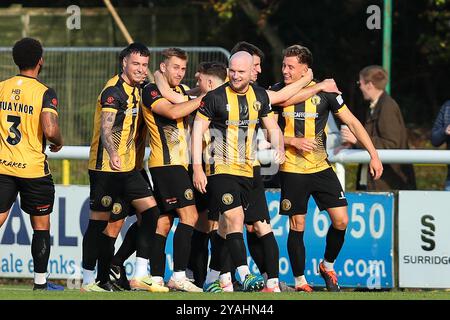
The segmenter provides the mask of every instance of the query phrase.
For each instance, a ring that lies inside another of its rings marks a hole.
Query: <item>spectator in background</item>
[[[388,78],[388,73],[380,66],[374,65],[366,67],[360,71],[358,84],[365,100],[370,101],[368,113],[364,126],[371,138],[376,149],[409,149],[407,132],[401,112],[397,103],[385,90]],[[379,180],[373,180],[367,170],[367,165],[360,165],[358,170],[357,181],[357,190],[384,191],[393,190],[407,190],[416,189],[416,185],[414,171],[412,164],[385,164],[383,174]],[[353,145],[357,148],[361,147],[355,136],[350,131],[348,128],[342,127],[341,134],[342,143],[349,143]]]
[[[448,149],[450,149],[450,100],[447,100],[441,108],[439,113],[434,123],[432,130],[431,143],[436,147],[442,145],[445,141]],[[449,164],[448,169],[447,177],[445,185],[445,190],[450,191],[450,166]]]

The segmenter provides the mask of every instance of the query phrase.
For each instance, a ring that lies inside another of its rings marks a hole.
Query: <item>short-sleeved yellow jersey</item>
[[[140,99],[140,87],[129,86],[120,75],[116,75],[107,82],[97,101],[94,119],[94,131],[90,149],[89,170],[112,172],[109,163],[109,157],[108,153],[104,147],[101,138],[101,116],[102,112],[113,112],[117,114],[112,128],[113,141],[121,161],[121,172],[128,172],[135,168],[136,157],[135,138],[139,113]]]
[[[0,174],[9,175],[24,178],[38,178],[50,174],[46,154],[44,153],[46,145],[46,141],[41,124],[40,118],[41,112],[51,112],[57,114],[58,99],[54,90],[48,87],[35,78],[22,75],[18,75],[1,82],[0,83]]]

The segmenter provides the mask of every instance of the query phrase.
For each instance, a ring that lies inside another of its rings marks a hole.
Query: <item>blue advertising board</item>
[[[335,269],[339,278],[339,282],[342,287],[382,288],[393,288],[393,221],[394,195],[390,193],[346,193],[348,204],[349,223],[347,228],[344,245],[335,263]],[[308,204],[308,213],[306,217],[304,240],[306,253],[305,276],[310,284],[318,286],[324,286],[324,282],[317,271],[319,262],[323,259],[326,242],[326,235],[331,222],[326,211],[320,211],[312,198]],[[289,229],[289,221],[287,217],[279,215],[279,199],[280,195],[278,191],[266,191],[266,196],[272,220],[272,226],[280,251],[280,280],[293,285],[293,277],[286,245]]]
[[[344,245],[335,263],[335,269],[338,275],[341,287],[355,287],[375,289],[393,287],[393,223],[394,195],[390,193],[346,193],[348,204],[349,223],[347,228]],[[308,213],[306,217],[304,240],[306,251],[305,276],[310,284],[316,286],[324,286],[324,282],[317,271],[318,265],[323,258],[326,242],[326,235],[331,222],[326,211],[320,211],[312,198],[308,204]],[[287,217],[278,215],[280,192],[274,189],[266,191],[266,198],[270,212],[272,228],[280,250],[280,280],[290,285],[294,284],[293,277],[286,245],[289,231],[289,221]],[[167,258],[165,279],[169,278],[171,273],[172,257],[172,246],[173,232],[170,232],[166,246]],[[258,269],[249,256],[249,264],[251,271],[257,273]]]
[[[340,284],[345,287],[393,288],[392,250],[393,244],[393,209],[394,197],[392,193],[347,193],[349,220],[344,246],[335,264]],[[51,238],[52,246],[48,269],[52,278],[74,278],[81,277],[81,252],[82,236],[86,230],[89,213],[89,187],[85,186],[56,187],[54,212],[51,216]],[[28,215],[22,212],[17,200],[0,231],[0,270],[2,277],[33,277],[33,272],[30,245],[32,237],[32,229]],[[317,271],[317,267],[324,254],[327,232],[331,222],[326,212],[320,212],[312,199],[309,202],[304,239],[306,250],[306,266],[305,275],[310,284],[323,287],[324,283]],[[273,230],[280,249],[280,279],[289,284],[294,283],[286,246],[289,229],[288,217],[278,215],[280,192],[275,190],[266,190],[266,197],[270,213]],[[170,277],[173,266],[172,243],[174,226],[168,237],[166,249],[166,281]],[[116,245],[117,250],[128,228],[136,218],[132,217],[126,221]],[[135,259],[133,255],[126,263],[128,277],[133,276]],[[258,272],[257,268],[249,256],[249,265],[253,273]]]

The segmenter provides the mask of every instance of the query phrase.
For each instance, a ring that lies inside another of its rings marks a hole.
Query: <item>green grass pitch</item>
[[[30,286],[18,285],[0,285],[0,300],[450,300],[450,292],[441,290],[425,291],[391,291],[363,292],[345,291],[340,293],[316,292],[310,294],[293,292],[275,293],[245,293],[241,292],[216,294],[206,293],[185,293],[177,292],[161,293],[139,292],[90,293],[83,293],[78,290],[68,290],[57,292],[33,292]]]

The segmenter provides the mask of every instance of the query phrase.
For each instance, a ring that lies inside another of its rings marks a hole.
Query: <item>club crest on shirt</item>
[[[321,100],[321,98],[317,95],[315,95],[311,97],[311,101],[314,106],[316,106],[320,104]]]
[[[122,205],[119,203],[114,203],[111,211],[114,214],[120,214],[122,211]]]
[[[222,196],[222,202],[226,205],[230,205],[232,204],[234,200],[233,196],[229,193],[227,193]]]
[[[103,198],[102,196],[101,203],[104,208],[105,206],[105,208],[110,206],[112,202],[112,198],[109,196],[104,196]]]
[[[255,102],[254,100],[253,106],[254,110],[258,112],[261,110],[262,103],[260,101],[256,100]]]
[[[285,199],[283,199],[281,203],[281,206],[283,211],[287,211],[287,210],[291,209],[292,205],[290,201],[291,200]]]
[[[115,100],[113,96],[108,96],[106,100],[107,104],[111,105],[113,104]]]
[[[51,106],[55,108],[58,106],[58,100],[55,98],[54,97],[51,101]]]
[[[189,188],[190,189],[186,189],[184,193],[184,197],[188,200],[192,200],[193,198],[193,190]]]

